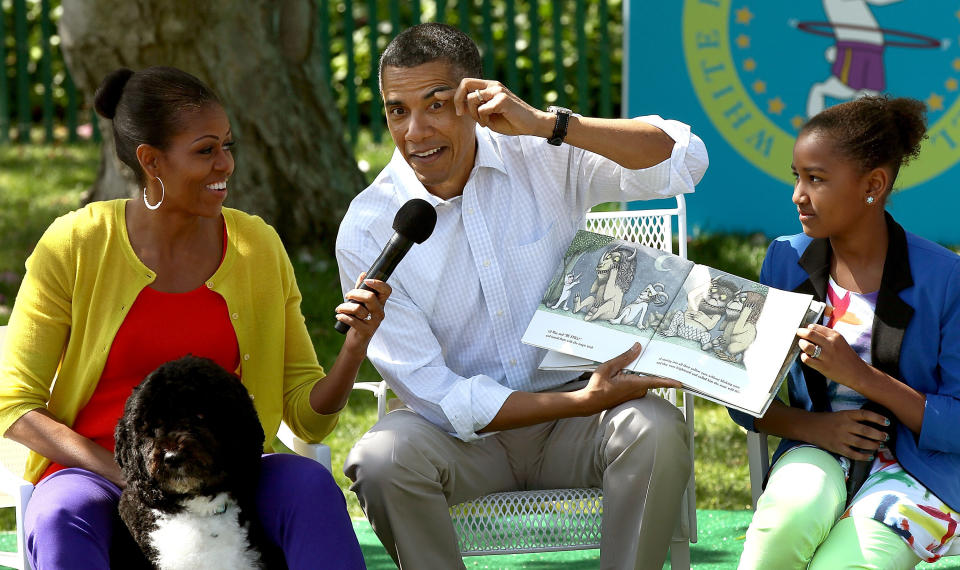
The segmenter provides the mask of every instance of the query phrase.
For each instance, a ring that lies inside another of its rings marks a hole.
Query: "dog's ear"
[[[115,445],[114,458],[124,475],[129,479],[137,473],[142,472],[142,463],[136,444],[137,436],[132,417],[128,415],[121,418],[116,427],[115,432]]]
[[[138,421],[143,421],[141,408],[144,401],[144,387],[151,374],[139,385],[135,387],[125,403],[123,414],[117,424],[114,433],[115,443],[114,458],[127,480],[143,475],[144,467],[138,444],[139,436],[136,427]]]
[[[137,415],[137,406],[144,383],[152,374],[147,376],[142,383],[133,388],[132,392],[125,402],[122,416],[118,422],[114,431],[115,445],[114,457],[121,469],[132,467],[134,458],[132,454],[135,447],[134,440],[136,436],[133,424]]]
[[[234,400],[234,409],[238,416],[239,421],[234,424],[239,433],[240,440],[250,446],[252,454],[252,448],[257,448],[258,454],[262,454],[265,437],[263,429],[259,417],[248,392],[241,384]]]
[[[125,460],[126,451],[128,447],[129,429],[126,421],[122,417],[115,428],[115,450],[114,454],[115,460],[121,469],[122,471],[124,469],[126,461]]]

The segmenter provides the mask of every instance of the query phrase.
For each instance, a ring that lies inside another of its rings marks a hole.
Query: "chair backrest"
[[[676,208],[635,210],[625,210],[606,212],[587,212],[583,226],[583,229],[646,245],[687,258],[686,227],[686,208],[684,196],[679,194],[676,198]],[[674,249],[673,238],[673,224],[675,220],[677,225],[678,247]]]

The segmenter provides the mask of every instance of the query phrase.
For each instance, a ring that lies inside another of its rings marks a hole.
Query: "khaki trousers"
[[[680,410],[653,394],[589,417],[564,419],[498,433],[469,444],[451,436],[407,408],[388,413],[358,441],[347,457],[344,470],[377,536],[400,568],[416,570],[445,570],[464,567],[448,510],[449,506],[499,491],[587,487],[601,487],[604,495],[600,567],[607,569],[661,569],[679,516],[681,496],[690,476],[689,442]]]

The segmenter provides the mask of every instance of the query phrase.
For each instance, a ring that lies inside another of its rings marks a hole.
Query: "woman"
[[[339,355],[326,377],[318,362],[300,310],[300,296],[291,264],[275,231],[260,219],[222,206],[234,166],[232,133],[225,111],[210,89],[193,76],[173,68],[155,67],[136,72],[121,68],[105,78],[96,95],[96,110],[112,122],[118,158],[133,170],[143,189],[142,199],[96,202],[58,219],[50,226],[27,262],[27,272],[9,322],[9,335],[0,365],[0,431],[32,450],[26,477],[38,482],[25,515],[27,546],[35,568],[109,568],[111,546],[129,539],[115,511],[124,480],[113,456],[113,431],[131,388],[159,364],[189,354],[211,358],[226,369],[235,371],[253,398],[269,443],[283,420],[302,438],[319,441],[334,428],[338,412],[345,404],[367,346],[382,318],[390,287],[380,281],[366,280],[372,291],[351,290],[335,317],[351,326]],[[291,455],[264,455],[257,509],[266,532],[282,549],[291,568],[310,568],[321,558],[336,568],[363,568],[363,559],[340,492],[331,475],[316,462]]]
[[[924,103],[915,100],[869,97],[834,106],[813,117],[801,130],[793,150],[793,170],[796,180],[793,197],[804,233],[772,242],[761,270],[761,281],[774,287],[810,293],[828,305],[824,321],[799,330],[800,361],[789,377],[790,406],[776,402],[760,420],[730,412],[741,425],[783,437],[747,535],[739,568],[912,568],[921,560],[931,562],[960,550],[955,537],[960,517],[960,440],[955,435],[960,415],[960,256],[902,229],[884,209],[900,167],[918,154],[926,131]]]

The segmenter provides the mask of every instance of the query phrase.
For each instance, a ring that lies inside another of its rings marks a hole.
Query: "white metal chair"
[[[17,552],[0,552],[0,566],[5,566],[19,570],[27,570],[31,568],[26,554],[23,521],[22,517],[35,486],[22,478],[29,450],[25,446],[0,436],[0,507],[15,507]],[[316,460],[331,471],[331,455],[330,448],[323,444],[309,444],[297,437],[293,433],[285,424],[281,423],[277,437],[291,450],[298,454]],[[2,348],[7,330],[7,326],[0,326],[0,350]]]
[[[477,499],[452,506],[449,511],[458,536],[460,551],[463,556],[522,553],[599,548],[603,507],[601,488],[505,492],[490,494]],[[679,238],[677,254],[686,259],[686,211],[684,197],[678,195],[676,208],[587,213],[584,229],[640,243],[673,253],[673,220],[676,218]],[[675,570],[690,569],[690,543],[697,540],[695,482],[692,473],[683,497],[681,516],[671,544],[671,565]],[[656,392],[682,410],[689,435],[691,464],[693,460],[694,411],[692,396],[669,389]],[[387,384],[382,382],[358,382],[354,388],[371,390],[378,397],[378,418],[387,412]]]

